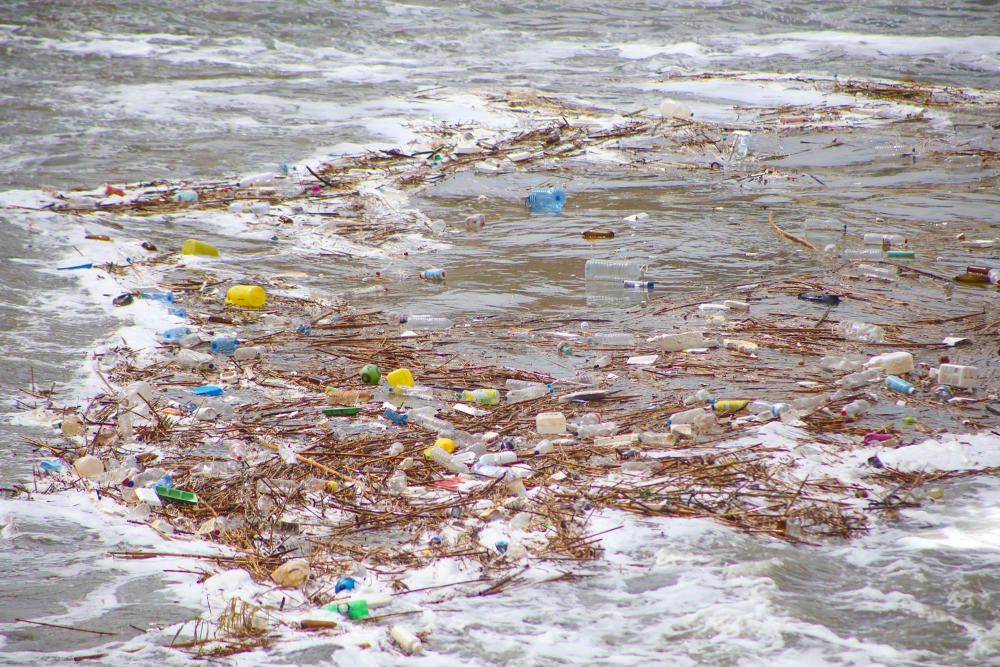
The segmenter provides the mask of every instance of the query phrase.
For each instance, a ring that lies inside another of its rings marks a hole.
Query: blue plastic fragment
[[[192,389],[192,393],[202,396],[217,396],[222,394],[224,390],[220,387],[216,385],[204,385],[199,387]]]
[[[350,591],[354,590],[357,583],[354,578],[345,576],[338,579],[335,586],[335,594],[344,591]]]

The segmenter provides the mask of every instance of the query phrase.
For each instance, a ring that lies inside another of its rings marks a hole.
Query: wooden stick
[[[118,633],[106,631],[101,631],[81,628],[70,626],[40,622],[17,618],[16,621],[19,622],[59,629],[69,630],[100,635],[117,635]]]
[[[768,211],[768,222],[779,234],[814,251],[818,251],[815,245],[810,242],[809,241],[784,230],[773,221],[773,211]]]

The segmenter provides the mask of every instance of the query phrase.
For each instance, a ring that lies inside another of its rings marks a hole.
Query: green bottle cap
[[[375,385],[379,383],[381,376],[379,368],[373,364],[367,364],[361,368],[360,375],[362,381],[366,384]]]

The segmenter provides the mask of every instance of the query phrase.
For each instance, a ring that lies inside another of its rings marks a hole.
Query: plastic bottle
[[[635,280],[623,280],[623,287],[629,289],[650,290],[655,287],[655,281]]]
[[[590,439],[600,437],[607,437],[613,435],[617,431],[618,427],[617,423],[613,422],[604,422],[596,424],[585,424],[578,427],[576,434],[579,438]]]
[[[499,452],[486,454],[481,455],[478,459],[478,465],[504,465],[517,462],[519,457],[515,451],[503,451]]]
[[[817,394],[810,396],[802,397],[791,401],[790,406],[793,409],[806,412],[807,414],[815,410],[829,401],[829,397],[823,394]]]
[[[538,384],[534,385],[512,390],[507,393],[506,399],[508,403],[513,404],[538,399],[550,395],[553,391],[551,385]]]
[[[174,202],[183,203],[192,203],[197,202],[199,197],[197,192],[193,190],[180,190],[175,193],[172,198]]]
[[[446,271],[438,268],[431,268],[433,269],[422,270],[418,275],[420,279],[430,281],[439,282],[446,279]]]
[[[940,384],[964,388],[974,388],[979,385],[978,378],[978,368],[975,366],[969,366],[953,364],[941,364],[938,369],[937,374],[938,381]]]
[[[566,420],[565,415],[561,412],[543,412],[536,415],[536,431],[542,435],[558,435],[566,433]]]
[[[39,469],[43,472],[49,474],[57,474],[66,470],[66,466],[61,461],[53,459],[54,460],[44,460],[39,463]]]
[[[867,233],[863,237],[865,245],[886,245],[890,246],[899,245],[903,245],[906,241],[904,236],[897,234],[889,234]]]
[[[699,331],[671,334],[664,334],[648,338],[646,342],[651,344],[662,351],[671,352],[682,351],[686,349],[709,347],[709,341],[705,339],[703,332]]]
[[[411,411],[410,416],[411,421],[429,430],[437,432],[438,434],[447,435],[455,433],[455,427],[448,421],[429,414],[417,411]]]
[[[247,361],[259,358],[261,355],[261,350],[257,347],[239,347],[232,353],[232,359],[235,361]]]
[[[722,348],[749,355],[754,354],[758,351],[758,345],[751,341],[735,339],[724,339]]]
[[[641,280],[648,267],[640,261],[632,260],[613,260],[591,259],[586,261],[584,271],[586,280],[595,281],[614,281],[621,282],[625,280]]]
[[[848,340],[860,342],[873,343],[879,343],[883,341],[885,333],[881,327],[872,324],[856,321],[846,320],[839,323],[836,330],[839,335]]]
[[[526,197],[525,202],[530,211],[534,213],[558,213],[562,211],[565,203],[565,194],[562,188],[545,188],[535,189]]]
[[[871,403],[863,399],[858,399],[844,406],[841,411],[842,415],[849,418],[855,418],[860,416],[867,412],[871,408]]]
[[[184,325],[180,327],[175,327],[165,330],[162,335],[164,341],[171,342],[179,342],[184,337],[190,334],[190,329]]]
[[[890,259],[911,259],[915,257],[915,252],[911,250],[890,250],[886,252],[886,257]]]
[[[270,185],[275,182],[276,176],[270,173],[259,173],[241,178],[235,185],[239,188],[243,188],[260,187],[266,185]]]
[[[913,384],[903,379],[893,375],[886,376],[885,385],[890,390],[909,395],[911,395],[917,391]]]
[[[699,407],[676,413],[670,416],[667,423],[671,425],[692,423],[704,416],[710,416],[709,412],[703,408]]]
[[[843,257],[849,259],[882,259],[883,251],[879,248],[851,248],[849,249],[844,249],[842,253]]]
[[[434,445],[425,452],[426,457],[438,465],[456,474],[468,473],[468,467],[438,445]]]
[[[637,343],[634,335],[629,333],[599,333],[587,338],[588,342],[593,345],[604,346],[633,346]]]
[[[870,359],[864,365],[866,369],[873,368],[880,368],[887,374],[894,375],[898,375],[910,372],[914,369],[914,362],[913,357],[910,353],[903,351],[898,351],[875,356]]]
[[[185,255],[219,256],[219,252],[213,244],[195,239],[187,239],[182,244],[181,252]]]
[[[477,389],[472,391],[466,390],[461,392],[458,396],[461,400],[480,405],[497,405],[500,401],[500,392],[495,389]]]
[[[407,654],[416,654],[421,652],[422,648],[421,640],[415,635],[398,624],[390,627],[390,636],[397,645]]]
[[[325,394],[328,403],[334,405],[358,405],[366,403],[372,399],[372,392],[365,390],[343,390],[330,387],[326,387]]]
[[[239,346],[239,340],[235,337],[217,337],[210,343],[210,348],[213,353],[222,354],[229,356],[233,354]]]
[[[770,403],[760,400],[754,400],[749,403],[747,407],[749,412],[760,415],[765,413],[774,417],[780,417],[782,413],[790,407],[788,403]]]
[[[858,264],[857,268],[860,273],[865,277],[888,281],[894,281],[897,275],[897,271],[892,267],[879,267],[866,264]]]
[[[266,292],[262,287],[255,285],[238,284],[229,288],[225,300],[226,305],[233,305],[241,307],[258,308],[262,307],[266,301]]]
[[[167,304],[172,304],[174,300],[174,296],[172,292],[167,291],[149,290],[140,292],[141,299],[150,300],[161,302]]]
[[[180,349],[175,358],[175,362],[183,368],[190,370],[213,370],[215,366],[214,360],[210,355],[190,349]]]
[[[684,398],[682,403],[686,406],[700,403],[709,403],[715,400],[708,389],[701,389],[694,393]]]
[[[749,131],[737,130],[733,132],[733,140],[730,153],[731,157],[735,161],[739,161],[744,159],[748,154],[748,143]]]
[[[728,400],[716,400],[711,403],[712,410],[717,414],[724,415],[734,414],[746,408],[750,401],[747,400],[726,399]]]
[[[235,201],[230,203],[228,207],[228,211],[235,214],[242,213],[246,211],[249,208],[250,202],[244,201]]]
[[[854,389],[878,381],[882,376],[881,370],[877,368],[871,368],[866,370],[852,373],[841,378],[836,382],[846,389]]]
[[[825,356],[820,359],[819,363],[820,367],[826,370],[849,371],[856,371],[860,369],[863,361],[851,359],[841,356]]]

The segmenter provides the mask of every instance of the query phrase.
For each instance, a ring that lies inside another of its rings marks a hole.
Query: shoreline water
[[[228,590],[231,593],[236,590],[243,589],[249,586],[249,582],[237,575],[230,574],[226,575],[216,575],[223,578],[217,582],[221,588]],[[377,631],[366,629],[359,630],[360,634],[351,634],[352,639],[347,641],[368,641],[372,643],[381,643],[385,646],[385,641]],[[141,338],[135,337],[140,335],[137,330],[133,336],[131,332],[123,338],[127,340],[134,346],[144,347],[153,345],[154,341],[150,335],[153,332],[148,330]],[[447,572],[443,573],[439,572],[433,572],[428,575],[429,579],[421,579],[419,574],[415,579],[408,582],[411,588],[416,588],[421,584],[434,585],[439,582],[444,575],[455,574]],[[141,319],[146,320],[145,324],[161,324],[165,326],[169,322],[161,317],[159,320],[149,321],[151,317],[160,317],[156,314],[159,308],[153,308],[144,312]],[[554,576],[558,576],[559,570],[552,569],[544,572],[543,575]],[[225,272],[231,276],[237,274],[226,265]],[[255,232],[261,240],[264,240],[266,234]],[[486,538],[494,540],[498,537],[488,533]],[[770,437],[778,438],[781,435],[777,433],[771,433]],[[104,290],[98,288],[94,293],[101,293],[104,297]],[[194,268],[202,269],[211,268],[211,264],[207,267],[201,266],[197,266]],[[976,465],[987,465],[987,463],[980,462],[976,462]],[[247,229],[252,229],[253,225],[247,225]],[[859,455],[867,454],[867,452],[858,452]],[[442,633],[446,628],[438,628]],[[334,617],[339,621],[342,620],[338,617]],[[143,276],[148,280],[150,276]],[[449,581],[454,582],[454,577]],[[279,604],[275,599],[274,604]],[[791,442],[787,446],[792,447]],[[121,260],[120,256],[115,259]],[[138,240],[134,239],[133,244]]]

